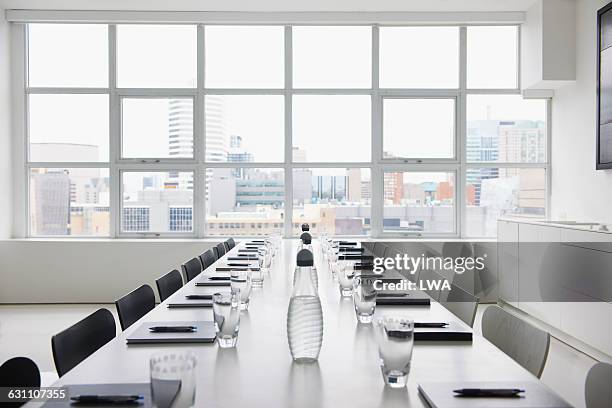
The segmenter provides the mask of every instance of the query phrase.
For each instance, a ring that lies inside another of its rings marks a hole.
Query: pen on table
[[[155,332],[195,332],[197,328],[196,326],[154,326],[149,328],[150,331]]]
[[[449,323],[439,322],[441,323],[433,322],[415,322],[413,327],[422,328],[441,328],[445,327],[449,325]]]
[[[507,389],[492,389],[470,388],[459,389],[453,390],[454,393],[458,394],[458,396],[469,397],[518,397],[520,393],[524,393],[526,390],[513,388]]]
[[[107,403],[115,405],[126,404],[133,404],[145,398],[141,395],[77,395],[77,396],[70,397],[71,401],[83,404],[88,404],[86,403],[94,404]]]

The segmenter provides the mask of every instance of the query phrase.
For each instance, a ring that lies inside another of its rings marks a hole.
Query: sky
[[[305,149],[308,161],[371,161],[371,101],[368,95],[293,95],[293,145]],[[196,27],[192,25],[174,26],[119,25],[117,32],[118,85],[122,87],[194,87],[197,75],[197,52]],[[283,27],[246,27],[206,26],[205,31],[205,81],[207,87],[282,89],[285,80],[283,55],[284,47]],[[29,74],[31,86],[73,86],[104,87],[108,85],[108,57],[107,28],[103,25],[41,25],[30,25]],[[293,78],[295,87],[314,88],[369,88],[371,84],[371,27],[295,27],[293,31]],[[380,33],[381,86],[403,86],[456,87],[458,79],[458,29],[454,27],[382,27]],[[108,95],[31,95],[30,100],[30,141],[89,143],[99,146],[100,161],[108,161]],[[426,155],[439,151],[445,158],[452,153],[452,99],[431,100],[387,100],[384,104],[385,149],[400,153]],[[253,154],[256,161],[282,161],[284,150],[284,102],[282,96],[225,96],[226,131],[243,137],[245,149]],[[516,28],[469,27],[468,32],[468,86],[488,86],[511,87],[516,85],[516,51]],[[124,152],[131,151],[141,156],[168,155],[168,121],[167,102],[164,98],[124,102]],[[473,95],[468,98],[468,120],[493,119],[545,119],[545,103],[541,101],[523,101],[520,96]]]

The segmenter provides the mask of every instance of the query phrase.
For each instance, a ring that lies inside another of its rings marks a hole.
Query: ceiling
[[[165,11],[242,11],[279,12],[320,11],[388,12],[396,11],[413,12],[448,12],[525,11],[537,0],[222,0],[87,0],[0,0],[0,8],[9,9],[70,10],[134,10]]]

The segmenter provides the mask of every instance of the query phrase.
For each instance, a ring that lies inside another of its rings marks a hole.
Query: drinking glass
[[[150,359],[150,382],[152,402],[153,407],[158,408],[187,408],[195,406],[196,378],[196,366],[197,360],[195,354],[188,352],[161,352],[153,355]]]
[[[414,341],[414,324],[413,320],[400,317],[383,317],[376,322],[375,329],[378,345],[381,370],[385,384],[393,388],[401,388],[406,386],[411,360]]]
[[[240,290],[236,289],[229,293],[217,293],[213,295],[213,311],[218,344],[222,348],[230,348],[236,346],[239,329],[240,317]]]
[[[351,265],[344,263],[340,263],[338,267],[337,273],[340,291],[342,297],[351,297],[353,294],[353,285],[354,271]]]
[[[357,318],[360,323],[371,323],[373,318],[374,313],[376,306],[376,291],[374,288],[374,284],[375,278],[371,276],[360,275],[353,277],[353,296],[354,306]]]
[[[251,279],[251,287],[254,288],[261,288],[263,285],[264,278],[264,274],[261,267],[258,268],[248,269]]]
[[[231,291],[234,292],[239,291],[240,310],[248,310],[250,298],[251,288],[251,272],[242,270],[240,271],[234,270],[236,271],[231,271],[230,281],[231,285]]]

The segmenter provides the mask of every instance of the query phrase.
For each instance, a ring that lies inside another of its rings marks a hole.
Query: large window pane
[[[299,236],[301,223],[310,223],[311,231],[317,234],[324,232],[333,235],[364,235],[369,233],[371,222],[371,182],[370,169],[356,168],[304,168],[293,170],[293,234]]]
[[[163,172],[122,172],[122,231],[129,232],[176,233],[193,231],[193,172],[187,171],[173,171]]]
[[[371,27],[333,27],[299,26],[293,28],[292,34],[293,42],[293,88],[371,88]]]
[[[480,88],[498,88],[518,88],[518,37],[517,33],[518,27],[514,26],[473,26],[467,28],[467,87],[473,89]]]
[[[380,27],[380,88],[458,88],[459,70],[459,27]]]
[[[29,96],[28,117],[29,149],[29,160],[33,162],[104,162],[109,160],[109,108],[108,95],[101,95],[73,94],[69,95],[55,94],[32,94]]]
[[[32,236],[108,236],[110,224],[109,195],[109,169],[93,168],[34,168],[30,170],[29,197],[30,219],[30,231]]]
[[[370,96],[362,95],[295,95],[293,99],[293,162],[367,162],[371,160],[371,107]]]
[[[193,99],[189,98],[123,98],[122,103],[122,157],[127,158],[193,158]]]
[[[383,158],[454,158],[455,110],[455,99],[384,99],[383,106]]]
[[[546,214],[546,173],[544,169],[532,168],[467,168],[465,197],[467,202],[467,235],[479,237],[496,237],[497,220],[501,217],[521,217],[533,219],[543,219]]]
[[[269,27],[263,26],[205,26],[205,87],[210,88],[284,88],[284,27],[280,26]]]
[[[284,96],[274,95],[207,95],[205,99],[206,133],[206,160],[211,161],[234,162],[282,162],[284,158]]]
[[[466,136],[467,150],[467,161],[474,162],[545,163],[546,159],[547,140],[546,119],[547,115],[546,101],[537,99],[525,100],[519,95],[467,95],[467,132]]]
[[[197,39],[196,26],[192,25],[117,25],[117,81],[119,87],[140,88],[195,88],[197,83]]]
[[[108,87],[108,26],[100,24],[28,24],[28,79],[30,87]]]
[[[384,207],[383,230],[391,232],[441,233],[451,233],[455,231],[455,172],[384,172]]]
[[[273,168],[215,168],[206,170],[206,202],[207,222],[206,230],[208,235],[226,235],[230,236],[251,235],[267,235],[282,231],[284,218],[284,170]]]

